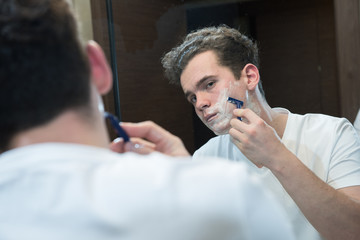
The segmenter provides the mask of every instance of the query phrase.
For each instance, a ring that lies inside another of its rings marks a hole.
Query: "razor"
[[[240,109],[243,105],[244,104],[243,101],[241,101],[237,99],[230,97],[229,96],[227,101],[233,104],[235,104],[238,109]],[[242,120],[241,117],[237,117],[240,121]]]

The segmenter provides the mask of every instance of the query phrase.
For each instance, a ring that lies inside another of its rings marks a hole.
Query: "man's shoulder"
[[[345,118],[338,117],[320,113],[309,113],[303,114],[289,113],[289,116],[295,118],[299,120],[308,121],[326,122],[333,123],[337,123],[347,121],[347,119]]]
[[[315,152],[320,155],[322,159],[331,159],[330,154],[338,150],[342,152],[350,146],[354,149],[358,148],[359,143],[359,139],[353,126],[346,118],[342,118],[321,114],[315,114],[311,113],[306,115],[294,114],[290,114],[288,120],[285,131],[282,138],[283,143],[290,149],[294,151],[299,151],[305,148],[298,148],[301,146],[305,147],[311,152]]]
[[[150,225],[138,230],[151,235],[147,230],[158,231],[159,236],[165,236],[163,229],[157,226],[165,226],[165,229],[178,229],[178,226],[191,227],[193,236],[200,234],[205,230],[211,229],[210,234],[219,239],[224,239],[223,232],[211,227],[217,219],[226,219],[232,228],[226,227],[226,233],[241,238],[245,235],[242,231],[249,231],[253,234],[257,233],[257,228],[271,229],[275,227],[281,231],[271,231],[274,238],[279,239],[280,235],[286,234],[286,222],[275,202],[265,201],[266,205],[260,204],[269,214],[260,218],[252,218],[253,222],[249,222],[246,217],[250,213],[259,209],[259,200],[263,201],[268,195],[258,180],[252,176],[245,164],[218,160],[209,157],[207,162],[193,161],[189,158],[174,158],[158,153],[154,153],[145,156],[132,153],[118,154],[103,149],[74,145],[43,144],[22,149],[7,154],[7,160],[17,161],[16,157],[24,157],[22,168],[27,171],[33,171],[33,178],[29,178],[29,174],[21,174],[27,178],[25,189],[36,185],[38,189],[45,189],[50,186],[49,191],[42,192],[41,196],[36,194],[26,195],[27,191],[21,191],[24,187],[23,180],[16,186],[12,183],[12,191],[17,186],[18,191],[12,198],[27,197],[27,201],[38,205],[47,205],[50,199],[61,199],[62,203],[66,208],[62,213],[62,217],[73,216],[80,209],[76,203],[81,203],[81,213],[85,210],[90,213],[101,210],[102,217],[112,224],[136,222],[140,222],[150,216],[159,216],[159,221],[150,221]],[[27,168],[26,154],[32,153],[33,164],[31,169]],[[89,191],[96,201],[92,204],[88,204]],[[59,154],[43,156],[44,151]],[[253,196],[254,199],[243,198],[243,196]],[[261,235],[254,239],[264,239]],[[45,174],[38,174],[40,170]],[[172,232],[167,232],[170,237]],[[16,163],[13,169],[17,168]]]
[[[217,136],[212,138],[197,150],[196,149],[196,153],[205,152],[212,152],[220,150],[218,149],[222,149],[226,146],[228,146],[232,144],[230,139],[230,135],[228,134],[223,135]]]
[[[333,130],[346,127],[352,127],[352,125],[347,119],[329,115],[317,113],[308,113],[303,115],[299,114],[290,113],[289,116],[287,126],[288,129],[306,131],[311,131],[318,132],[325,131],[329,132],[329,128]]]
[[[210,157],[218,157],[218,158],[230,160],[235,161],[241,161],[246,159],[246,158],[236,146],[232,143],[231,138],[229,134],[225,134],[227,135],[223,135],[215,137],[211,139],[205,144],[196,151],[193,155],[193,159],[200,159]]]

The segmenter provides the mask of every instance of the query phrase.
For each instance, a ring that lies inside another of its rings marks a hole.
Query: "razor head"
[[[243,101],[241,101],[237,99],[230,97],[229,96],[227,101],[231,103],[236,105],[239,110],[243,105],[244,104]],[[241,117],[237,117],[237,120],[238,118],[241,122],[242,121]]]
[[[227,101],[236,105],[238,107],[236,108],[241,108],[243,105],[244,104],[243,101],[241,101],[237,99],[230,97],[229,96]]]

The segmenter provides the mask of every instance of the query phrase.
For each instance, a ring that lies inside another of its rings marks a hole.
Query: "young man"
[[[232,164],[213,159],[210,164],[189,161],[188,153],[179,139],[153,123],[122,124],[132,139],[130,143],[119,142],[113,146],[122,151],[134,149],[141,152],[153,150],[167,154],[155,153],[144,155],[129,153],[120,154],[109,151],[109,142],[100,95],[110,91],[112,79],[110,68],[100,47],[92,41],[84,49],[79,42],[74,18],[65,0],[0,0],[0,150],[0,239],[139,239],[259,239],[293,239],[289,225],[281,209],[242,164]],[[150,143],[140,140],[135,137],[147,139]],[[141,149],[135,143],[143,143]]]
[[[198,158],[213,156],[222,157],[246,163],[262,180],[262,184],[273,193],[285,208],[293,226],[297,239],[358,239],[360,231],[360,142],[353,127],[347,120],[319,114],[298,115],[281,108],[272,108],[267,104],[261,85],[258,67],[258,50],[256,44],[238,31],[224,26],[206,28],[190,33],[181,44],[166,54],[162,60],[165,72],[171,83],[180,84],[188,101],[192,103],[198,116],[217,136],[196,151],[193,157]],[[238,110],[236,105],[228,101],[229,97],[243,101],[244,107]]]

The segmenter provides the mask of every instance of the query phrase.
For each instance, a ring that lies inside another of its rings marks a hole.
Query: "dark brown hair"
[[[0,5],[0,107],[1,111],[0,122],[0,150],[4,151],[12,138],[17,133],[48,122],[64,111],[70,109],[84,109],[88,107],[90,93],[89,74],[89,64],[82,45],[79,39],[76,21],[68,3],[64,0],[1,0]]]
[[[214,51],[218,58],[218,63],[222,66],[228,67],[238,80],[240,77],[240,72],[246,64],[251,63],[259,68],[258,48],[256,43],[246,36],[237,30],[224,25],[216,27],[206,27],[190,33],[185,38],[182,43],[175,47],[162,58],[162,64],[165,71],[165,75],[171,84],[180,85],[180,77],[183,71],[191,59],[198,54],[209,50]],[[264,95],[261,84],[259,81],[259,88],[262,94]]]

